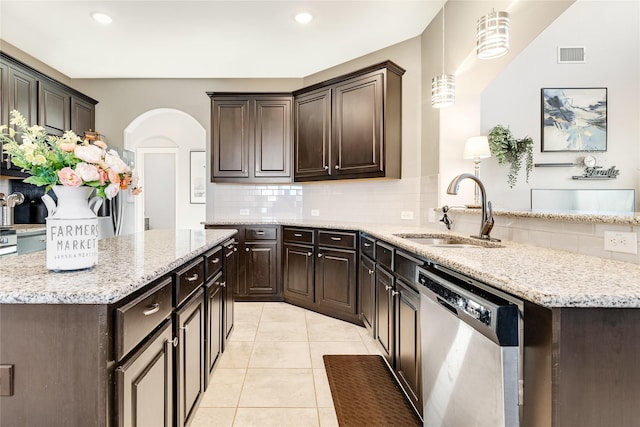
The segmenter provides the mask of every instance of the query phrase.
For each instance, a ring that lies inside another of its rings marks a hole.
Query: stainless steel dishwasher
[[[425,268],[419,268],[416,274],[421,294],[421,334],[423,395],[424,407],[423,418],[425,427],[518,427],[520,423],[521,358],[522,302],[506,294],[438,265],[430,265]]]

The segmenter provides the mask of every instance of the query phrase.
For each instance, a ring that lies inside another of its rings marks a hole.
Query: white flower
[[[105,189],[105,193],[106,197],[110,200],[117,195],[120,189],[118,184],[110,183]]]
[[[120,174],[122,173],[129,172],[130,168],[120,158],[115,150],[110,150],[105,156],[105,163],[109,169],[116,173]]]
[[[99,163],[102,159],[103,154],[103,150],[98,147],[94,145],[79,145],[75,150],[75,156],[82,160],[86,162],[95,164]]]
[[[76,165],[75,170],[85,182],[96,181],[100,180],[100,175],[97,166],[82,162]]]

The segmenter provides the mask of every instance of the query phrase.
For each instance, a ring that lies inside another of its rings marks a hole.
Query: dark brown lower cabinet
[[[357,322],[356,288],[357,284],[356,277],[357,271],[355,250],[319,247],[315,267],[315,287],[316,301],[320,312],[345,320]]]
[[[234,323],[234,289],[237,289],[239,277],[238,274],[238,255],[237,244],[234,240],[223,244],[223,280],[221,285],[223,289],[223,306],[222,349],[224,350],[233,329]]]
[[[393,366],[395,333],[394,320],[394,305],[393,301],[394,281],[393,275],[377,265],[375,272],[375,299],[376,303],[375,307],[376,331],[375,337],[380,345],[383,355],[388,361],[390,366]]]
[[[314,258],[315,250],[313,246],[309,245],[290,244],[285,243],[283,247],[284,251],[284,296],[286,300],[310,308],[314,305]]]
[[[171,320],[167,320],[161,328],[146,341],[145,345],[124,364],[115,369],[117,423],[119,427],[152,426],[173,427],[173,337]]]
[[[417,411],[421,414],[423,409],[422,400],[421,361],[420,318],[420,296],[418,291],[401,280],[396,280],[396,288],[394,297],[395,307],[395,369],[396,375],[407,395]]]
[[[205,384],[205,390],[208,386],[210,377],[213,373],[215,367],[222,353],[222,333],[223,321],[224,289],[221,285],[222,279],[222,270],[217,275],[208,282],[205,288],[205,306],[206,310],[205,331],[205,363],[206,367]]]
[[[252,296],[277,297],[280,295],[277,272],[278,270],[278,241],[267,241],[265,242],[250,242],[245,243],[245,266],[246,270],[245,275],[247,293]]]
[[[361,320],[370,333],[373,334],[375,322],[374,318],[375,312],[375,262],[366,256],[362,256],[359,269],[360,315]]]
[[[186,425],[191,421],[204,390],[205,365],[204,360],[204,320],[205,316],[204,303],[204,291],[200,288],[175,314],[175,324],[178,343],[176,354],[177,410],[177,425],[181,427]]]

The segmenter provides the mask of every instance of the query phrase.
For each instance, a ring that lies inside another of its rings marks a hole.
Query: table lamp
[[[477,136],[475,137],[468,138],[465,144],[463,152],[463,158],[468,159],[473,159],[475,166],[474,172],[475,176],[479,178],[480,170],[480,163],[482,158],[489,158],[491,155],[487,136]],[[480,208],[481,206],[479,202],[479,189],[476,183],[474,194],[474,203],[471,205],[465,205],[469,208]]]

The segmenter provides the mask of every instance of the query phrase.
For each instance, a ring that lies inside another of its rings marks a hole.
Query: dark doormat
[[[337,417],[340,427],[399,426],[406,427],[423,425],[403,393],[382,357],[378,355],[324,355],[323,357]]]

